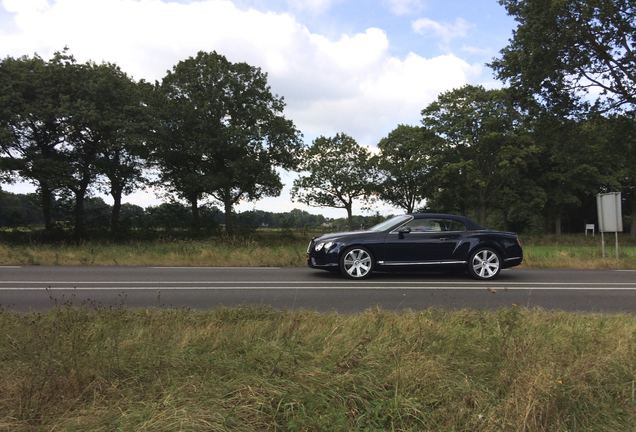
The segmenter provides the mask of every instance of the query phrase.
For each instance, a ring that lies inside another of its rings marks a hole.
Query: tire
[[[357,246],[346,249],[341,255],[339,263],[339,267],[342,274],[348,279],[361,280],[368,278],[371,274],[375,266],[374,258],[369,250],[361,246]]]
[[[483,247],[476,250],[470,257],[468,264],[468,272],[471,277],[478,280],[491,280],[495,279],[499,276],[502,266],[502,260],[500,254],[494,249],[487,247]]]

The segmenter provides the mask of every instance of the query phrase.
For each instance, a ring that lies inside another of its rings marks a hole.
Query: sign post
[[[605,249],[604,232],[614,232],[615,236],[615,253],[617,261],[619,257],[618,237],[618,233],[623,231],[622,217],[621,194],[620,192],[612,192],[614,193],[597,194],[597,209],[599,230],[601,234],[602,246],[602,254],[605,259]]]

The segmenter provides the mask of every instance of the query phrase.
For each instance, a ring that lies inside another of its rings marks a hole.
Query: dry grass
[[[0,242],[0,265],[113,265],[224,266],[270,266],[283,267],[304,266],[306,262],[306,246],[312,234],[297,232],[268,232],[241,237],[215,237],[205,240],[151,240],[121,243],[103,242],[87,242],[81,245],[19,242],[7,243]],[[625,236],[621,238],[620,260],[613,259],[613,244],[608,239],[607,258],[603,259],[598,236],[594,239],[578,235],[565,235],[560,237],[548,236],[523,238],[525,255],[524,266],[530,268],[567,268],[598,269],[613,268],[636,269],[636,242]]]
[[[355,315],[321,314],[310,312],[278,312],[268,309],[222,309],[210,312],[163,310],[79,310],[61,308],[42,315],[0,312],[0,429],[14,431],[49,430],[105,431],[114,430],[156,431],[347,430],[486,431],[636,431],[636,318],[632,315],[602,315],[549,312],[516,308],[497,311],[449,311],[431,310],[398,314],[374,310]]]
[[[126,265],[135,266],[154,265],[207,266],[300,266],[306,263],[306,250],[307,242],[295,240],[269,242],[258,239],[221,239],[199,240],[152,241],[128,243],[87,242],[81,245],[63,244],[8,245],[0,243],[0,264],[7,265]]]
[[[564,235],[562,236],[543,236],[524,239],[524,266],[532,268],[564,268],[587,269],[636,269],[636,242],[625,234],[621,236],[619,242],[619,260],[615,258],[614,236],[606,237],[606,257],[603,258],[599,235],[595,237],[586,237],[582,235]]]

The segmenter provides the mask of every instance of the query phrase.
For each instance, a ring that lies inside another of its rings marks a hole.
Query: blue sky
[[[234,61],[244,61],[267,70],[272,89],[287,101],[286,113],[303,133],[308,143],[317,136],[346,132],[373,150],[378,141],[399,123],[418,124],[420,111],[440,93],[467,83],[499,86],[486,65],[511,38],[514,22],[496,0],[371,0],[201,0],[197,1],[131,0],[1,0],[0,5],[0,56],[17,56],[36,52],[45,58],[67,45],[78,60],[114,61],[135,78],[158,80],[177,62],[202,50],[216,50]],[[342,216],[343,210],[307,208],[290,200],[289,187],[297,173],[284,173],[283,178],[287,186],[280,197],[242,204],[239,209],[288,210],[295,207],[332,216]],[[160,199],[152,189],[127,196],[126,201],[144,205],[156,204]],[[31,185],[19,184],[5,189],[19,191],[34,190]],[[386,214],[396,210],[378,203],[373,209]]]

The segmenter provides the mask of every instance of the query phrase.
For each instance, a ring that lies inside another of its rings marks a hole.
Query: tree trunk
[[[233,204],[229,197],[227,197],[224,202],[224,211],[225,229],[226,233],[232,233],[234,230],[232,212],[233,208]]]
[[[194,233],[198,232],[199,228],[199,216],[198,197],[194,196],[190,198],[191,212],[192,219],[191,220],[191,231]]]
[[[479,224],[483,226],[485,226],[486,222],[486,218],[487,208],[486,204],[485,191],[481,190],[479,196],[480,194],[479,203]]]
[[[86,188],[82,188],[76,192],[75,197],[75,202],[74,215],[75,219],[74,230],[74,239],[76,243],[79,243],[84,237],[85,232],[84,219],[85,214],[84,210],[85,194]]]
[[[347,217],[348,225],[350,230],[353,230],[352,210],[352,204],[350,203],[345,206],[347,213]]]
[[[113,204],[111,214],[110,229],[112,234],[119,233],[120,223],[121,202],[122,198],[122,188],[115,187],[117,188],[111,188],[111,195],[113,198]]]
[[[560,236],[562,232],[562,229],[561,231],[562,226],[561,215],[557,215],[554,220],[555,224],[555,234],[558,236]]]
[[[632,195],[632,202],[631,217],[631,221],[630,236],[634,239],[636,239],[636,188],[635,186]]]
[[[45,232],[49,232],[53,229],[52,208],[53,194],[51,190],[45,185],[41,183],[40,186],[40,197],[45,228]]]

